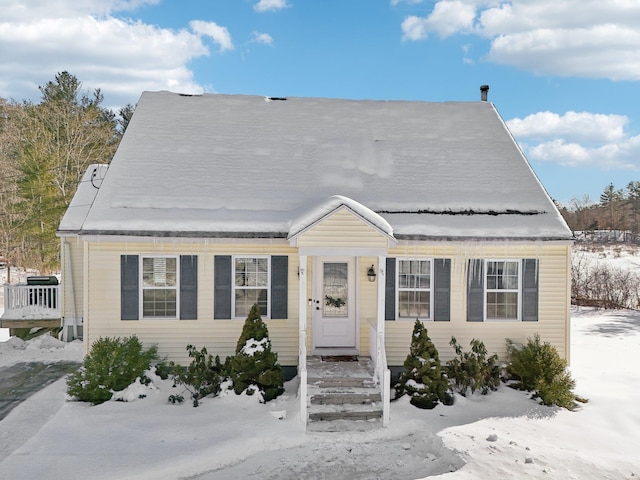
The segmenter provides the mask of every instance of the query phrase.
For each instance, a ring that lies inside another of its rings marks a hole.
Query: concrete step
[[[381,402],[381,395],[377,389],[365,388],[326,388],[312,391],[316,389],[310,389],[309,394],[311,404],[318,404],[322,405],[335,404],[369,404],[377,402]]]
[[[309,416],[309,422],[331,421],[342,420],[359,421],[380,420],[382,416],[382,408],[380,404],[363,404],[319,405],[310,405],[308,410]]]
[[[376,384],[371,376],[365,377],[308,377],[307,383],[309,386],[313,386],[321,388],[329,388],[350,387],[354,388],[358,387],[371,388],[375,388]]]

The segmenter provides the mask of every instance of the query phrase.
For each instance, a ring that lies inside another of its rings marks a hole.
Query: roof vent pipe
[[[489,85],[482,85],[480,86],[481,96],[481,101],[486,102],[488,98]]]

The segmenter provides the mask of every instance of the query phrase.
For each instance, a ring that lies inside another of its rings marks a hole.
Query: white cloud
[[[199,20],[190,21],[190,26],[196,34],[203,36],[207,36],[213,39],[213,41],[220,46],[220,51],[230,50],[234,49],[230,33],[226,27],[222,27],[213,22],[207,22]]]
[[[75,75],[86,89],[100,88],[105,96],[105,105],[115,107],[130,103],[135,103],[143,90],[169,90],[187,93],[201,93],[214,88],[196,83],[188,64],[195,59],[210,55],[211,51],[203,39],[212,39],[222,52],[234,48],[228,30],[212,22],[193,21],[190,29],[175,30],[113,17],[111,13],[135,8],[140,5],[157,3],[158,0],[90,0],[79,2],[72,0],[32,0],[20,2],[0,0],[0,50],[2,54],[0,65],[0,97],[37,100],[40,96],[37,87],[53,79],[56,73],[65,70]]]
[[[578,141],[599,143],[606,142],[615,142],[624,139],[625,135],[624,128],[629,122],[629,118],[623,115],[606,114],[598,114],[587,112],[578,112],[570,111],[561,116],[556,113],[546,111],[529,115],[523,119],[515,118],[506,122],[513,135],[519,138],[531,138],[535,139],[546,138],[553,135],[560,136],[571,141]]]
[[[273,39],[270,35],[266,33],[262,33],[255,31],[251,33],[252,37],[251,42],[256,43],[264,44],[270,46],[274,45],[273,44]]]
[[[254,10],[258,12],[270,11],[274,11],[286,8],[290,6],[285,0],[261,0],[254,6]]]
[[[442,37],[446,37],[462,30],[467,30],[472,27],[475,14],[475,6],[471,5],[458,0],[445,0],[437,2],[432,13],[427,17],[408,16],[402,23],[403,39],[408,40],[418,40],[427,38],[429,32],[434,32],[438,34]]]
[[[607,169],[619,169],[640,170],[640,136],[630,136],[624,131],[630,120],[626,116],[597,114],[586,112],[568,112],[562,115],[551,112],[541,112],[527,116],[523,119],[515,118],[506,122],[511,132],[520,142],[523,149],[530,160],[553,163],[566,166],[586,166]]]
[[[438,0],[430,14],[424,17],[407,17],[402,24],[404,40],[420,40],[428,37],[429,33],[436,33],[443,37],[457,33],[474,34],[490,39],[491,45],[487,59],[496,63],[514,66],[540,74],[621,80],[640,80],[640,32],[637,27],[640,23],[640,2],[634,0],[520,0]]]
[[[400,3],[407,3],[412,5],[419,4],[423,2],[423,0],[391,0],[390,4],[391,6],[395,6],[399,4]]]

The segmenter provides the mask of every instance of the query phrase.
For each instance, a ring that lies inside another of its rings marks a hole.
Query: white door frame
[[[314,256],[313,261],[312,292],[311,312],[312,322],[312,346],[313,354],[342,355],[353,355],[359,353],[360,341],[360,329],[358,299],[358,290],[359,286],[358,279],[359,258],[354,256]],[[322,305],[318,302],[323,302],[323,277],[324,269],[322,265],[326,262],[346,262],[348,266],[348,319],[351,323],[348,328],[353,330],[353,341],[351,345],[343,344],[334,346],[327,344],[322,334]]]

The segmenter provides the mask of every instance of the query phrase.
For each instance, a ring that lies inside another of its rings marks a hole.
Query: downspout
[[[72,265],[70,251],[70,247],[66,237],[62,237],[65,269],[66,274],[64,280],[63,289],[70,288],[69,292],[71,307],[71,312],[73,320],[73,334],[74,340],[78,338],[77,314],[73,276]],[[67,326],[65,321],[66,315],[66,303],[64,300],[67,295],[62,295],[63,303],[62,301],[63,315],[63,340],[67,342]]]

